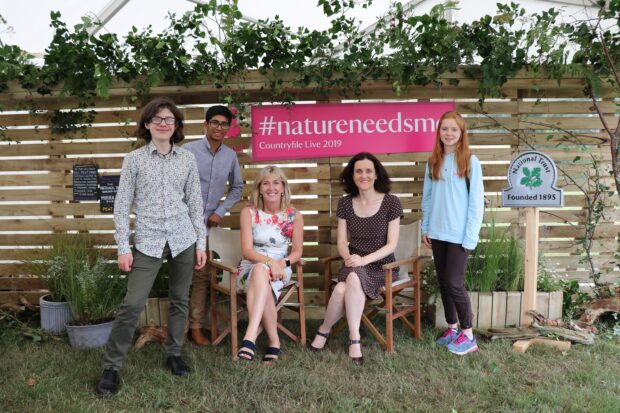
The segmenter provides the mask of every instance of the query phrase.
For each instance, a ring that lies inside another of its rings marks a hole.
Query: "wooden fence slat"
[[[0,303],[21,304],[20,299],[23,298],[27,300],[30,303],[35,305],[38,304],[40,297],[48,294],[48,291],[42,290],[44,291],[0,291]]]
[[[538,293],[536,299],[536,311],[541,314],[546,318],[550,317],[549,316],[549,295],[547,294],[542,294]]]
[[[25,277],[21,278],[15,277],[0,277],[0,290],[27,290],[46,289],[46,285],[44,280],[38,278],[32,277]]]
[[[478,324],[479,301],[479,293],[477,292],[471,292],[469,293],[472,310],[472,326],[477,328]]]
[[[603,129],[603,124],[598,116],[591,116],[585,117],[581,116],[577,117],[550,117],[522,116],[519,120],[519,129],[531,129],[536,130],[545,129],[545,130],[558,128],[562,130],[570,130],[575,129],[579,130],[588,129]],[[613,115],[609,115],[604,118],[610,124],[617,124],[619,118]]]
[[[521,312],[522,292],[507,292],[506,301],[506,326],[520,326],[520,317]]]
[[[161,325],[160,312],[159,305],[157,301],[148,300],[146,306],[146,314],[147,322],[152,325]]]
[[[499,327],[503,328],[506,322],[507,306],[507,293],[502,291],[497,291],[492,293],[492,304],[491,327]]]
[[[552,320],[562,319],[562,311],[563,291],[555,291],[550,293],[549,302],[549,311],[548,318]]]
[[[0,162],[0,171],[48,171],[52,172],[59,171],[67,171],[72,170],[74,164],[90,164],[95,163],[101,169],[121,169],[124,154],[119,154],[113,157],[81,158],[57,159],[5,159]]]
[[[589,113],[594,114],[596,110],[590,98],[582,101],[572,101],[568,102],[556,101],[545,101],[543,100],[538,102],[518,100],[518,113],[525,114],[531,113],[544,114],[582,114]],[[599,102],[599,106],[604,114],[615,114],[617,107],[614,102],[606,101]]]
[[[492,318],[493,314],[492,310],[493,306],[493,293],[487,293],[480,292],[478,295],[478,313],[477,328],[492,328]]]

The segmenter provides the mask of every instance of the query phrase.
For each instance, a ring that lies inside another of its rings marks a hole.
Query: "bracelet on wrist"
[[[269,266],[270,262],[272,261],[270,257],[268,260],[263,263],[268,266]]]

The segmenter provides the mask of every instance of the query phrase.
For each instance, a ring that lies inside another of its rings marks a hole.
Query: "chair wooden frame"
[[[406,225],[401,225],[401,235],[399,239],[399,244],[403,238],[403,231],[413,231],[414,237],[412,248],[413,255],[406,258],[398,259],[400,254],[396,254],[397,261],[381,266],[385,272],[385,287],[381,289],[381,301],[367,299],[361,321],[388,353],[394,353],[393,326],[395,320],[401,320],[417,341],[421,339],[420,275],[420,259],[419,255],[420,235],[419,221]],[[325,306],[329,301],[332,291],[337,282],[332,276],[332,263],[343,259],[338,256],[321,259],[324,264],[324,278]],[[393,269],[401,266],[401,277],[403,274],[402,269],[411,266],[411,278],[392,281]],[[373,318],[381,312],[385,313],[386,332],[384,336],[372,322]],[[340,333],[346,326],[346,320],[342,319],[332,330],[330,334],[334,336]],[[406,307],[399,304],[397,299],[412,300],[412,304]],[[411,296],[405,294],[405,290],[411,290]],[[412,322],[406,318],[412,314]]]
[[[209,232],[209,249],[207,263],[210,274],[210,304],[211,326],[211,345],[218,345],[229,333],[231,337],[231,348],[232,356],[235,357],[238,350],[238,331],[237,327],[239,318],[247,314],[245,293],[237,289],[238,264],[241,258],[240,235],[240,230],[229,230],[218,228],[212,228]],[[276,305],[278,316],[277,328],[294,342],[306,345],[306,333],[303,276],[303,262],[294,263],[295,273],[290,282],[284,287]],[[229,317],[227,325],[222,331],[218,331],[218,318],[217,297],[218,293],[229,297]],[[284,308],[298,313],[299,327],[299,336],[295,334],[282,324],[282,312]],[[217,276],[218,269],[228,273],[228,279],[218,283]],[[230,253],[230,242],[236,238],[237,249]],[[228,259],[220,260],[214,258],[214,251],[221,257],[228,255]],[[222,237],[229,238],[222,246],[218,245],[218,240]],[[297,291],[297,301],[288,301]],[[220,247],[227,251],[219,250]]]

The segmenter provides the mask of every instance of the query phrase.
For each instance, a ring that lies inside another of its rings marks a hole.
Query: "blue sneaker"
[[[454,341],[447,345],[447,350],[454,354],[460,355],[464,355],[478,350],[477,342],[475,338],[470,339],[465,335],[461,332],[459,336]]]
[[[460,330],[456,329],[449,328],[444,331],[444,333],[436,340],[436,344],[442,346],[446,346],[456,340],[457,338],[460,334]]]

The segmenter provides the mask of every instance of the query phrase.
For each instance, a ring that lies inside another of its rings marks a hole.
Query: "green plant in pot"
[[[59,334],[65,332],[65,324],[73,318],[66,297],[66,289],[72,273],[86,251],[83,238],[72,234],[60,233],[54,233],[52,237],[49,248],[41,248],[34,258],[32,254],[24,258],[29,271],[44,281],[49,293],[39,299],[40,309],[41,329],[53,334]]]
[[[67,280],[66,273],[66,259],[61,256],[54,256],[44,272],[39,275],[44,280],[50,293],[44,296],[40,297],[39,303],[40,309],[40,323],[43,330],[52,334],[59,334],[65,332],[65,324],[72,320],[72,315],[68,304],[65,299],[64,292]]]
[[[464,282],[472,300],[481,300],[472,306],[473,311],[478,311],[478,318],[484,313],[485,316],[494,312],[487,307],[491,303],[492,308],[502,308],[502,301],[505,306],[504,311],[507,315],[504,320],[510,319],[514,320],[515,316],[520,310],[519,306],[508,306],[507,298],[509,294],[522,291],[524,282],[524,248],[514,228],[497,226],[492,216],[486,226],[486,232],[476,247],[469,256]],[[436,304],[435,319],[436,324],[443,322],[443,309],[442,302],[438,299],[440,294],[435,267],[432,260],[422,273],[423,287],[431,297],[431,302]],[[546,278],[538,276],[538,291],[550,292],[559,290],[559,285],[553,284]],[[493,319],[493,323],[502,323],[501,318]],[[486,323],[491,318],[485,317]],[[507,292],[504,295],[497,292]],[[485,305],[481,304],[484,298]]]
[[[66,325],[72,347],[85,348],[101,347],[105,344],[110,333],[115,312],[119,308],[126,291],[126,280],[115,264],[104,259],[97,251],[83,258],[78,269],[68,281],[66,293],[74,320]]]

